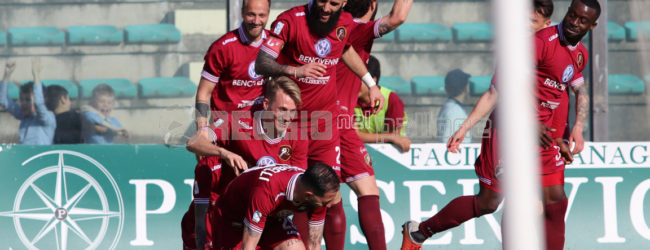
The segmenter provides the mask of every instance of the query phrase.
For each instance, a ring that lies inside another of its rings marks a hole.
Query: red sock
[[[476,196],[462,196],[454,199],[435,215],[431,218],[423,222],[419,226],[419,231],[423,233],[428,238],[434,234],[457,226],[473,218],[480,216],[478,210],[476,203]]]
[[[565,198],[558,202],[553,203],[545,205],[545,214],[544,218],[545,224],[546,250],[562,250],[564,245],[565,237],[565,223],[564,219],[568,204],[568,200],[569,199]]]
[[[309,230],[308,221],[308,217],[309,217],[307,212],[295,212],[293,216],[293,222],[296,228],[299,233],[306,248],[308,248],[309,239],[308,228]]]
[[[343,250],[345,244],[346,222],[345,213],[341,202],[340,202],[327,209],[323,235],[325,242],[327,250]]]
[[[381,215],[378,195],[367,195],[358,198],[358,215],[361,228],[367,240],[369,249],[373,250],[377,249],[384,250],[386,249],[386,244],[383,224]]]

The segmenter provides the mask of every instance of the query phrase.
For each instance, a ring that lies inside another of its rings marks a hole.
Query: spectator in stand
[[[459,126],[464,122],[468,115],[462,105],[467,95],[470,75],[459,69],[455,69],[447,73],[445,80],[445,91],[447,92],[448,98],[446,102],[442,106],[438,114],[436,122],[436,129],[438,142],[446,143],[455,130],[456,132]],[[470,143],[471,139],[470,132],[468,132],[462,143]]]
[[[46,93],[45,103],[48,109],[54,113],[56,117],[56,127],[53,144],[74,144],[81,143],[81,121],[79,111],[71,109],[71,100],[68,91],[60,85],[51,85],[46,88],[45,94]]]
[[[82,108],[82,136],[84,143],[97,144],[102,144],[113,143],[114,138],[117,134],[128,138],[127,130],[123,128],[117,119],[110,114],[113,108],[115,95],[114,91],[108,84],[100,84],[93,89],[90,105],[84,105]]]
[[[14,102],[8,95],[8,86],[11,75],[15,68],[15,63],[7,63],[5,67],[4,77],[0,85],[0,105],[20,121],[18,132],[19,136],[19,141],[21,144],[36,145],[52,145],[56,124],[55,115],[46,108],[43,93],[43,87],[40,81],[40,73],[41,67],[39,58],[32,59],[32,70],[34,81],[24,84],[20,86],[19,105]]]
[[[359,94],[358,105],[355,109],[356,128],[360,138],[365,143],[374,143],[381,142],[392,143],[402,152],[406,152],[410,150],[411,141],[405,135],[403,129],[407,122],[407,116],[404,110],[404,105],[401,99],[391,90],[379,85],[380,90],[386,101],[382,109],[375,114],[372,114],[372,110],[377,107],[372,107],[368,94],[368,87],[362,84]],[[367,67],[369,72],[375,81],[378,82],[381,74],[379,61],[374,56],[370,56]]]

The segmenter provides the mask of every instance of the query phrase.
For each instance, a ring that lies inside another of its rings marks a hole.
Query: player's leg
[[[559,250],[563,249],[565,238],[565,223],[564,219],[568,204],[568,200],[564,191],[564,185],[563,184],[552,185],[543,187],[544,207],[544,216],[545,230],[546,246],[548,250]],[[549,182],[554,179],[556,183],[564,178],[563,171],[552,174],[543,176],[543,182]]]
[[[295,212],[293,218],[293,222],[302,239],[305,246],[307,246],[309,242],[308,243],[309,227],[308,223],[309,219],[309,216],[307,212]]]
[[[181,229],[183,245],[183,250],[192,250],[196,249],[195,233],[194,218],[194,203],[192,202],[189,207],[187,211],[182,218],[181,223]]]

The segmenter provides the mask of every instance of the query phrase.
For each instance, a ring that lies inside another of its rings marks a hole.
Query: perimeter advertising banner
[[[193,178],[194,156],[182,148],[157,145],[90,145],[44,146],[0,145],[0,249],[181,249],[180,220],[190,203]],[[613,143],[589,143],[566,173],[566,192],[569,197],[569,209],[567,213],[566,249],[647,249],[650,244],[650,199],[646,199],[650,190],[650,142]],[[372,157],[381,194],[380,199],[388,249],[399,249],[401,241],[400,226],[406,219],[423,220],[433,215],[452,199],[460,195],[472,195],[479,189],[472,165],[479,151],[479,144],[467,144],[458,155],[447,153],[443,144],[413,144],[410,152],[401,154],[389,144],[372,144],[367,147]],[[496,213],[472,220],[450,231],[436,235],[426,243],[424,249],[499,249],[501,244],[500,208]],[[367,249],[358,223],[356,197],[344,186],[343,196],[346,207],[348,229],[346,249]]]

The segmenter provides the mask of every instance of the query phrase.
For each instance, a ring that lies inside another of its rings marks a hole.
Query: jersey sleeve
[[[292,154],[291,158],[290,165],[298,167],[303,169],[307,169],[308,165],[307,160],[307,150],[309,145],[308,140],[304,139],[296,139],[292,141],[293,143],[294,152]]]
[[[544,41],[541,36],[541,32],[539,32],[534,36],[535,48],[534,46],[535,52],[535,65],[538,66],[541,64],[544,58],[545,54],[545,45]]]
[[[326,207],[319,207],[312,212],[310,217],[309,218],[309,226],[323,226],[325,221],[326,211],[327,210]]]
[[[204,58],[205,63],[202,71],[201,76],[209,81],[214,83],[218,83],[220,77],[223,72],[226,64],[228,65],[226,61],[227,59],[225,55],[224,46],[215,41],[206,54]]]
[[[286,43],[288,43],[293,36],[292,31],[292,27],[290,24],[289,14],[286,12],[280,15],[272,24],[271,35],[267,40],[261,47],[260,49],[275,58],[279,56],[280,52]]]
[[[273,201],[273,198],[265,189],[257,187],[252,193],[252,195],[250,198],[250,204],[246,212],[244,220],[244,224],[250,229],[261,234],[265,226],[266,219],[269,215],[275,208]]]
[[[574,76],[569,83],[570,88],[571,87],[576,87],[584,83],[585,79],[584,81],[583,71],[587,64],[588,58],[588,53],[585,48],[581,46],[581,50],[583,58],[584,58],[582,63],[581,68],[578,69],[578,71]]]
[[[379,32],[378,27],[379,29],[379,24],[381,20],[381,17],[380,19],[363,23],[364,22],[357,22],[356,26],[354,28],[353,33],[356,34],[360,34],[355,37],[358,37],[365,40],[370,40],[374,39],[379,38],[382,36]]]
[[[388,99],[387,103],[388,105],[387,110],[385,114],[386,121],[385,121],[390,132],[394,131],[398,129],[402,128],[404,122],[405,116],[404,105],[402,100],[393,92],[391,92]]]

